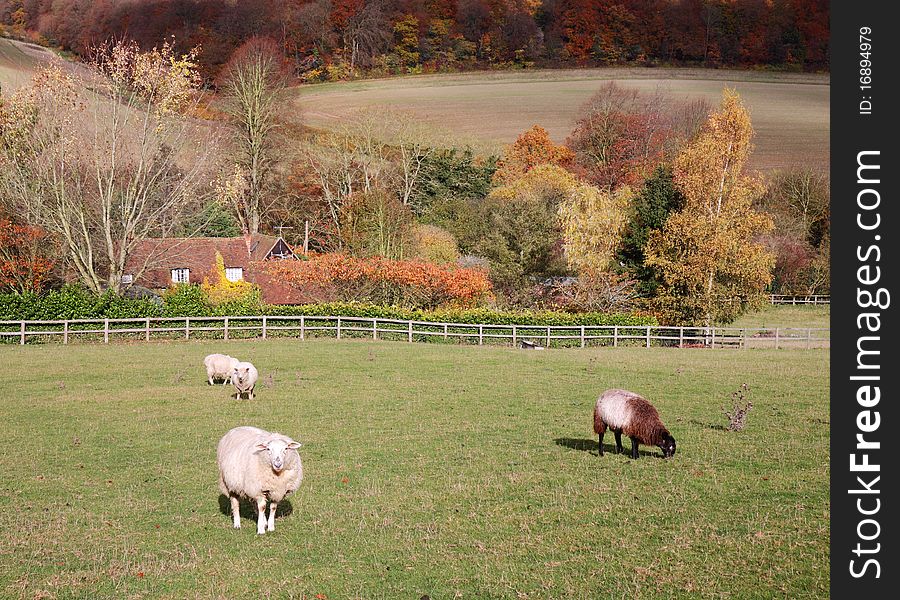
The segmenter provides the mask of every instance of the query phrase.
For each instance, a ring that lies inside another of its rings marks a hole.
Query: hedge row
[[[291,306],[267,305],[257,306],[245,305],[210,307],[203,304],[191,285],[166,295],[166,302],[155,299],[128,299],[109,293],[97,296],[79,287],[67,286],[41,295],[29,294],[0,294],[0,320],[41,320],[205,316],[279,315],[286,316],[349,316],[434,322],[511,325],[515,324],[541,326],[618,325],[657,325],[657,320],[652,316],[624,313],[568,313],[557,311],[500,311],[486,308],[472,309],[446,309],[427,311],[357,303],[326,303]]]

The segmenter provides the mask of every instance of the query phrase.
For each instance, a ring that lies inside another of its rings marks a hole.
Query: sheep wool
[[[598,435],[599,455],[603,456],[603,438],[607,427],[615,433],[616,453],[623,452],[621,437],[623,433],[631,439],[631,457],[635,459],[639,457],[638,448],[640,443],[659,446],[664,457],[668,458],[674,455],[676,448],[675,440],[663,424],[655,407],[643,397],[633,392],[620,389],[612,389],[604,391],[596,402],[593,414],[594,432]]]
[[[302,463],[297,449],[301,444],[284,435],[249,426],[240,426],[232,429],[223,436],[217,445],[217,462],[219,470],[219,485],[221,492],[230,498],[234,528],[240,528],[239,499],[243,497],[255,502],[258,511],[257,534],[274,531],[277,506],[286,496],[298,489],[303,477]],[[268,518],[266,518],[266,506],[268,502],[269,508]]]
[[[258,378],[258,372],[254,365],[248,362],[239,362],[235,366],[231,376],[231,381],[236,390],[236,396],[239,400],[244,394],[248,394],[248,399],[252,400],[254,396],[253,391]]]
[[[223,379],[223,386],[231,382],[231,377],[235,368],[239,364],[239,360],[228,355],[217,353],[206,355],[203,362],[207,373],[209,385],[213,385],[215,379]]]

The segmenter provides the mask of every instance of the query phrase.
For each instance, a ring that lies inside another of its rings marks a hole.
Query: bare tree
[[[265,193],[270,190],[273,162],[273,134],[277,126],[278,101],[285,86],[285,81],[276,49],[273,44],[264,40],[251,40],[232,60],[226,72],[224,84],[225,107],[234,124],[235,162],[245,173],[246,183],[245,194],[236,198],[234,208],[242,229],[248,233],[253,234],[258,233],[262,216],[266,208]]]
[[[353,69],[357,66],[367,67],[371,65],[375,57],[389,48],[393,39],[393,32],[391,22],[384,10],[382,0],[374,0],[365,4],[360,11],[349,18],[343,32],[343,38],[344,48],[350,52],[350,68]]]
[[[97,48],[86,72],[77,76],[52,66],[38,73],[32,85],[11,100],[12,111],[25,117],[13,124],[14,135],[4,131],[0,162],[3,166],[0,182],[0,199],[30,224],[39,225],[58,236],[74,269],[87,287],[99,294],[105,287],[119,292],[128,258],[142,238],[167,236],[179,225],[186,210],[210,193],[204,175],[214,147],[207,130],[181,115],[196,100],[200,82],[194,61],[195,53],[177,56],[169,44],[143,53],[132,43],[121,42]],[[134,275],[139,277],[147,262]]]

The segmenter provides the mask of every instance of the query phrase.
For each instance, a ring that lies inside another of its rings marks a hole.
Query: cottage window
[[[243,269],[240,267],[234,267],[230,268],[226,268],[226,278],[228,281],[235,282],[243,280]]]
[[[180,268],[178,269],[172,269],[171,273],[172,275],[172,283],[189,283],[189,269],[185,268]]]
[[[121,279],[121,283],[124,284],[132,284],[133,282],[133,275],[131,274],[124,274]]]

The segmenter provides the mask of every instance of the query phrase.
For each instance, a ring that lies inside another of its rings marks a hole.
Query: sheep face
[[[671,458],[675,454],[676,448],[676,443],[674,437],[667,433],[663,441],[659,446],[663,454],[664,458]]]
[[[235,381],[242,386],[249,380],[249,375],[250,371],[248,367],[236,367],[233,372],[232,377],[232,381]]]
[[[302,446],[300,443],[295,441],[276,438],[264,443],[256,444],[257,451],[264,451],[268,453],[268,459],[275,473],[280,473],[285,466],[286,458],[286,452],[289,450],[295,450]]]

